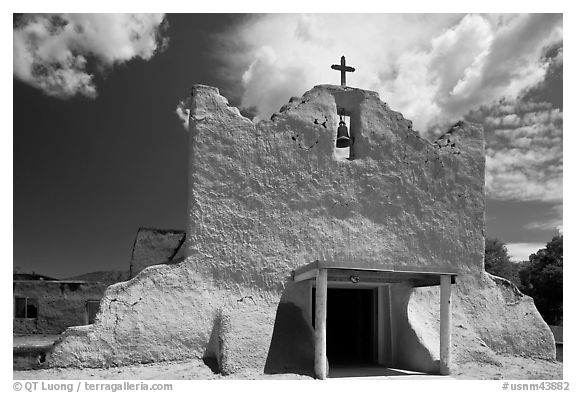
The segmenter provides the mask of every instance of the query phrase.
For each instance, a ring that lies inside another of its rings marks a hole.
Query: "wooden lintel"
[[[316,278],[318,274],[318,269],[312,269],[299,274],[295,274],[294,278],[294,282],[298,282]]]
[[[449,276],[452,284],[456,281],[457,272],[449,271],[434,271],[434,269],[429,269],[425,271],[411,270],[401,266],[401,270],[394,266],[380,267],[363,265],[353,266],[346,266],[339,263],[329,263],[316,260],[316,261],[296,269],[293,273],[295,283],[316,278],[320,269],[326,269],[328,273],[328,281],[336,283],[341,283],[352,282],[377,285],[385,283],[404,283],[414,287],[435,286],[440,285],[440,276]],[[360,280],[355,280],[357,276]]]

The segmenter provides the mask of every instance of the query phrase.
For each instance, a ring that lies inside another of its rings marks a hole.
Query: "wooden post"
[[[326,327],[327,305],[327,269],[320,269],[316,278],[316,287],[315,332],[315,374],[318,379],[326,379],[327,375],[326,344]]]
[[[388,300],[389,318],[390,340],[390,367],[395,367],[395,349],[396,343],[395,344],[396,337],[395,332],[394,315],[393,310],[392,283],[388,287]]]
[[[308,304],[307,317],[306,316],[307,321],[312,327],[315,326],[315,321],[314,308],[315,300],[313,299],[314,289],[313,291],[314,286],[312,280],[308,280],[309,300]]]
[[[441,275],[440,278],[441,289],[440,298],[440,373],[443,375],[449,375],[451,371],[450,369],[451,357],[451,275]]]

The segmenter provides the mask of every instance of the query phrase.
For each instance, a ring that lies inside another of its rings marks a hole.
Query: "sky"
[[[299,96],[317,84],[339,84],[339,73],[329,69],[343,54],[356,71],[348,76],[348,86],[377,91],[382,100],[414,122],[414,129],[432,141],[461,118],[483,124],[486,134],[486,235],[504,241],[513,260],[525,260],[563,229],[563,19],[561,14],[190,14],[107,14],[38,15],[26,14],[13,18],[13,264],[29,271],[64,278],[94,270],[128,270],[134,238],[139,227],[185,229],[187,152],[186,101],[191,85],[199,83],[218,87],[234,106],[256,121],[268,118],[293,96]]]

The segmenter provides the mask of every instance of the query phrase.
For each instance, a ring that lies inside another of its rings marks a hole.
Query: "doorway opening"
[[[364,366],[377,364],[377,315],[376,311],[377,297],[375,289],[341,288],[328,288],[327,292],[326,349],[330,367]],[[315,315],[315,301],[313,301],[313,315]],[[315,287],[312,294],[315,300]]]
[[[92,324],[95,322],[96,316],[99,310],[100,302],[100,300],[87,300],[86,303],[86,310],[87,324]]]

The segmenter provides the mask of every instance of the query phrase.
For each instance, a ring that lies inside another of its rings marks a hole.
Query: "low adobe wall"
[[[135,240],[132,252],[129,277],[132,278],[146,267],[171,261],[177,253],[183,242],[185,237],[184,231],[172,230],[166,230],[150,228],[139,228]]]

